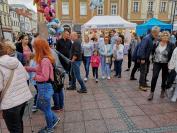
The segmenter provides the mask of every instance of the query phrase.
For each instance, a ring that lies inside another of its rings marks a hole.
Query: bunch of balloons
[[[93,10],[97,8],[98,7],[102,6],[104,4],[104,0],[91,0],[90,3],[90,9]]]
[[[56,2],[56,0],[47,0],[47,3],[46,1],[45,3],[46,0],[35,0],[33,1],[34,5],[37,5],[37,11],[43,14],[44,14],[44,16],[47,22],[48,32],[50,35],[54,35],[59,36],[64,30],[61,26],[61,22],[57,17],[56,19],[56,14],[55,9],[54,9],[50,6]]]

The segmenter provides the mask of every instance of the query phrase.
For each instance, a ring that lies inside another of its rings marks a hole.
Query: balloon
[[[104,4],[104,0],[91,0],[90,3],[90,9],[93,10],[97,8],[98,7],[102,6]]]

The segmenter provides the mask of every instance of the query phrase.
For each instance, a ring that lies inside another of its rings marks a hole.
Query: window
[[[62,15],[69,15],[69,2],[62,2]]]
[[[111,15],[117,15],[117,4],[115,3],[111,3]]]
[[[153,11],[153,1],[149,1],[148,4],[148,11]]]
[[[160,12],[166,12],[167,2],[162,1],[160,7],[161,5],[160,9]]]
[[[80,15],[84,15],[82,16],[87,15],[87,3],[85,2],[80,2]]]
[[[97,8],[97,15],[104,15],[104,8],[105,7],[101,6]]]
[[[135,1],[133,3],[133,12],[137,13],[138,11],[139,13],[139,2]]]

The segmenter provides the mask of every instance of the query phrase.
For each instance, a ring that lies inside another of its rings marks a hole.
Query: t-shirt
[[[84,56],[88,57],[92,55],[93,51],[93,44],[89,42],[90,43],[83,43],[82,47],[84,55]]]

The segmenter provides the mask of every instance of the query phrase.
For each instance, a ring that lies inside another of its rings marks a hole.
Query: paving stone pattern
[[[159,98],[160,92],[160,85],[161,79],[159,79],[156,89],[154,100],[150,102],[146,100],[149,92],[142,92],[138,90],[138,85],[137,81],[130,81],[129,78],[130,72],[122,72],[122,79],[114,78],[109,81],[107,80],[101,80],[96,84],[94,80],[91,75],[89,80],[86,84],[88,88],[88,94],[79,94],[74,91],[65,91],[65,107],[64,112],[56,112],[61,119],[60,124],[58,124],[55,130],[55,133],[177,133],[177,103],[170,103],[168,98],[162,99]],[[43,114],[39,111],[32,114],[32,126],[35,133],[41,128],[45,126],[45,120]],[[31,133],[31,129],[28,110],[26,110],[24,121],[25,133]],[[4,121],[0,115],[0,133],[8,133]],[[123,70],[127,69],[126,68],[127,62],[124,62]],[[149,75],[149,81],[151,78],[151,71]],[[84,70],[82,73],[84,74]]]

